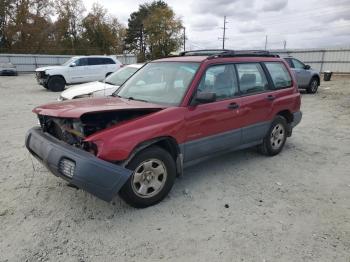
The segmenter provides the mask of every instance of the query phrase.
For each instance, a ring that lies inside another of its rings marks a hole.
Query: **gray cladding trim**
[[[226,132],[221,133],[216,135],[206,137],[191,141],[180,145],[180,148],[184,156],[184,162],[192,161],[203,158],[207,156],[215,154],[220,152],[231,151],[251,146],[261,142],[263,138],[266,134],[270,126],[270,121],[260,123]]]

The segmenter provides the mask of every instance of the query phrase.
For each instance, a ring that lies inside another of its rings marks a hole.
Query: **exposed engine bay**
[[[82,115],[80,119],[66,118],[61,118],[42,115],[38,115],[40,124],[43,131],[48,133],[60,140],[61,140],[69,144],[83,149],[90,152],[94,153],[90,145],[84,142],[85,138],[97,132],[121,123],[122,122],[140,117],[151,113],[157,111],[153,109],[143,109],[141,110],[123,110],[119,111],[91,113]]]

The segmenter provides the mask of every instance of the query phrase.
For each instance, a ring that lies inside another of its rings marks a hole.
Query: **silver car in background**
[[[16,67],[16,66],[11,63],[0,63],[0,76],[17,76],[18,74]]]
[[[289,65],[291,69],[294,73],[297,80],[298,85],[300,89],[306,89],[307,93],[313,94],[316,93],[320,84],[320,73],[317,71],[313,69],[308,65],[305,64],[299,60],[292,57],[285,57],[284,60],[286,60]]]

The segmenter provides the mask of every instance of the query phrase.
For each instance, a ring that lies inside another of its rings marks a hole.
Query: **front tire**
[[[266,155],[273,156],[279,154],[282,150],[286,141],[287,135],[287,129],[288,125],[286,120],[284,117],[280,116],[276,116],[271,125],[269,130],[267,134],[263,140],[263,142],[259,147],[259,151],[264,154]]]
[[[64,78],[60,76],[51,76],[47,84],[49,90],[53,91],[54,92],[59,92],[64,90],[65,86],[66,83]]]
[[[314,94],[316,93],[318,89],[319,83],[318,79],[315,77],[313,77],[310,82],[309,85],[306,90],[308,91],[306,92],[310,94]]]
[[[144,208],[158,203],[165,198],[173,186],[176,176],[176,165],[172,156],[165,150],[157,146],[153,146],[143,150],[134,157],[127,166],[127,168],[133,170],[133,173],[120,191],[119,194],[124,201],[130,205],[137,208]]]

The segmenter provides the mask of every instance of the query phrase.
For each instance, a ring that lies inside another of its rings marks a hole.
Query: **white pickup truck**
[[[117,59],[112,56],[77,56],[71,58],[63,64],[59,66],[52,66],[37,68],[35,71],[37,80],[39,84],[52,91],[56,92],[63,91],[66,85],[78,83],[82,83],[94,81],[100,81],[104,79],[109,75],[114,72],[118,70],[122,65]]]

